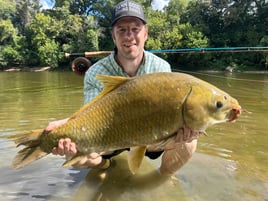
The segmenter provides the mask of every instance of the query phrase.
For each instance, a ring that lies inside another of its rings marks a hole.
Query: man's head
[[[128,0],[124,0],[116,5],[114,8],[112,15],[112,21],[111,26],[113,27],[119,19],[123,18],[124,17],[133,17],[137,18],[143,22],[145,24],[147,23],[144,14],[143,10],[141,5],[133,1]]]
[[[148,36],[148,29],[146,24],[146,20],[141,6],[135,2],[127,0],[125,0],[116,5],[113,11],[112,20],[112,37],[117,50],[116,53],[118,57],[123,57],[129,59],[136,59],[141,60],[143,56],[144,46]]]

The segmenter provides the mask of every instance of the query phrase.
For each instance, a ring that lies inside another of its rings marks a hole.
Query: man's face
[[[137,18],[133,17],[124,17],[119,20],[116,23],[113,28],[112,32],[112,36],[115,44],[118,50],[119,55],[129,59],[134,59],[143,54],[144,45],[146,40],[147,40],[148,34],[148,29],[146,25],[144,25],[142,21]]]

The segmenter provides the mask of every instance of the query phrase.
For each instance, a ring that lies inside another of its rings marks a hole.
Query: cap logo
[[[115,11],[118,15],[121,12],[126,11],[130,11],[135,12],[141,14],[142,12],[140,6],[132,2],[129,2],[127,1],[122,3],[116,7]]]
[[[114,25],[116,21],[120,19],[122,17],[131,16],[129,17],[134,17],[138,18],[143,21],[144,24],[146,24],[146,20],[143,11],[142,6],[137,3],[133,1],[125,0],[116,5],[116,6],[113,11],[112,16],[112,26]]]

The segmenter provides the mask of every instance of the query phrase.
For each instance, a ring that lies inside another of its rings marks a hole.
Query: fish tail
[[[37,146],[35,147],[27,147],[19,151],[16,156],[12,164],[12,165],[14,169],[18,169],[23,167],[29,164],[34,161],[39,159],[47,155],[49,153],[44,152],[40,147],[41,146]]]
[[[26,147],[18,152],[12,164],[13,168],[18,169],[23,167],[29,164],[34,161],[39,159],[47,155],[48,153],[41,149],[40,144],[40,138],[44,131],[40,129],[38,130],[34,130],[14,135],[7,137],[13,140],[17,146],[23,145],[26,146]]]

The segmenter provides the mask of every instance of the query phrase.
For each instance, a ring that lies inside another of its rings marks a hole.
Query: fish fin
[[[101,74],[97,74],[96,77],[101,83],[104,87],[104,92],[107,91],[109,92],[117,88],[117,87],[130,80],[131,78],[119,76],[110,76]]]
[[[141,146],[143,147],[134,147],[130,148],[130,151],[128,155],[128,162],[129,168],[133,175],[134,174],[138,171],[138,170],[144,157],[146,150],[146,146]]]
[[[48,153],[45,152],[38,146],[34,147],[27,147],[19,151],[16,156],[12,164],[12,165],[14,169],[18,169],[23,167],[29,164],[34,161],[39,159],[47,155]]]
[[[98,95],[88,103],[84,105],[81,109],[74,113],[70,118],[71,119],[75,118],[75,117],[86,109],[91,105],[113,90],[117,88],[117,87],[130,80],[131,78],[119,76],[112,76],[97,74],[96,77],[102,84],[104,88],[100,94]]]
[[[13,140],[15,143],[17,147],[21,145],[30,146],[35,146],[36,143],[40,141],[39,140],[40,136],[44,133],[44,130],[42,129],[36,129],[38,130],[33,130],[16,134],[7,136],[7,138]]]
[[[37,129],[39,130],[34,130],[17,134],[6,137],[14,141],[17,146],[17,147],[21,145],[25,145],[26,147],[18,152],[12,164],[12,166],[16,169],[22,168],[30,163],[43,157],[48,154],[48,153],[42,150],[40,146],[40,138],[43,133],[44,135],[44,131],[41,129]]]
[[[81,160],[86,156],[81,154],[83,153],[78,153],[75,155],[70,159],[65,161],[62,166],[65,167],[74,165],[76,163]]]

